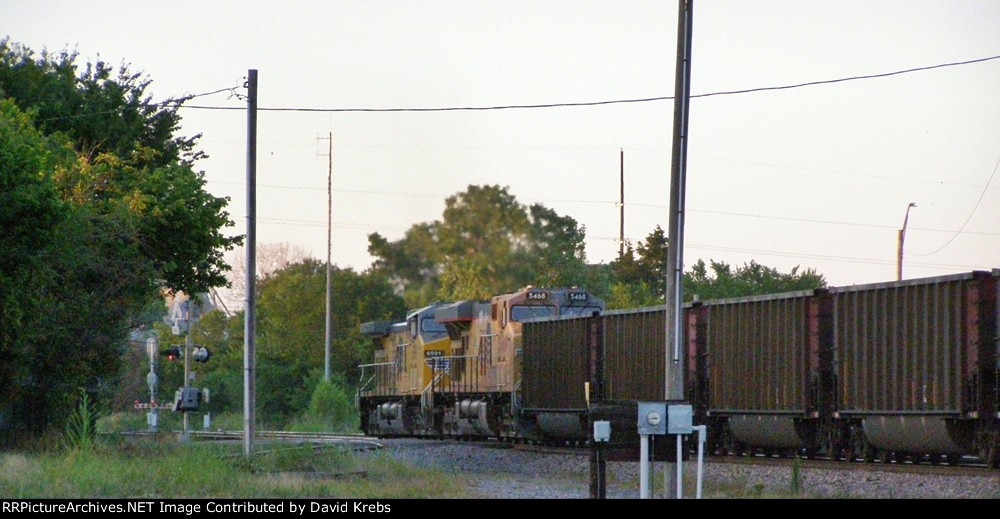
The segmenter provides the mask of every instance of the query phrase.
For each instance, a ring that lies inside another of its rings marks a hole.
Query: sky
[[[0,34],[35,51],[76,50],[81,65],[98,59],[148,74],[154,100],[225,90],[192,100],[182,111],[181,135],[201,134],[200,147],[210,158],[197,162],[212,195],[229,197],[234,235],[246,232],[247,119],[244,83],[250,69],[258,70],[257,244],[287,243],[325,260],[327,247],[328,176],[332,176],[332,262],[361,271],[371,266],[366,237],[375,232],[397,241],[411,225],[441,219],[445,199],[472,184],[505,186],[523,204],[541,203],[585,227],[587,262],[608,264],[619,254],[620,176],[624,170],[625,239],[637,245],[659,225],[667,230],[673,102],[669,99],[585,106],[451,111],[338,111],[343,109],[454,108],[583,103],[672,97],[678,8],[676,1],[205,1],[106,1],[2,0]],[[868,76],[1000,56],[1000,2],[993,0],[789,0],[701,0],[694,3],[685,229],[685,271],[698,259],[741,265],[753,261],[782,270],[814,268],[835,286],[895,280],[899,231],[905,220],[904,279],[1000,268],[1000,59],[796,88],[741,91]]]

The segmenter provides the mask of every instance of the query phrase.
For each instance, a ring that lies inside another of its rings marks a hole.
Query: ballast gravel
[[[796,477],[794,468],[743,463],[710,461],[704,464],[702,497],[708,499],[731,498],[774,498],[951,499],[983,499],[1000,497],[1000,473],[984,471],[983,476],[953,476],[839,469],[800,468]],[[580,454],[541,453],[504,446],[487,446],[477,443],[407,439],[381,440],[385,454],[419,467],[436,468],[465,475],[469,483],[465,497],[493,499],[585,499],[590,497],[589,451],[583,449]],[[639,464],[635,462],[608,462],[607,467],[607,499],[639,499]],[[694,498],[696,490],[696,463],[684,462],[684,496]],[[661,482],[655,480],[651,490],[655,497],[662,497],[664,490]],[[655,477],[663,476],[664,464],[652,463],[651,470]],[[798,493],[792,491],[797,485]]]

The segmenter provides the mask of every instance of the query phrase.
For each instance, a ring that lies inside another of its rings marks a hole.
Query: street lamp
[[[908,206],[906,211],[902,228],[898,232],[897,264],[897,281],[902,280],[902,272],[903,250],[906,228],[908,220],[909,209],[917,206],[912,201]]]

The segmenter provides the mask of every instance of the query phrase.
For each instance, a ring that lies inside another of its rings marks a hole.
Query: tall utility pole
[[[625,209],[624,202],[624,153],[622,148],[620,152],[620,218],[619,259],[624,255],[624,213]]]
[[[248,72],[247,125],[247,201],[246,272],[245,325],[244,356],[244,450],[247,457],[251,456],[255,424],[255,313],[256,233],[256,199],[255,186],[256,182],[257,120],[257,70],[251,68]]]
[[[684,399],[684,351],[682,347],[684,338],[682,322],[683,310],[683,250],[684,216],[690,87],[693,0],[678,0],[678,25],[677,34],[672,151],[666,292],[665,325],[665,400],[680,401]],[[670,497],[679,498],[679,492],[673,483],[681,481],[681,460],[676,460],[677,478],[671,482],[672,463],[666,463],[664,467],[665,493],[669,493]]]
[[[912,201],[908,206],[906,211],[902,228],[898,232],[897,255],[897,281],[902,280],[902,273],[903,251],[904,242],[906,229],[908,220],[909,209],[917,206]]]
[[[330,365],[331,357],[332,317],[331,309],[332,297],[331,265],[332,219],[332,131],[328,136],[329,143],[328,156],[328,212],[327,245],[326,270],[326,301],[325,324],[325,363],[324,380],[329,382],[331,373]]]
[[[678,0],[679,9],[678,19],[673,131],[669,216],[667,272],[666,289],[666,325],[665,400],[683,400],[683,339],[682,314],[683,292],[682,280],[683,270],[683,241],[687,146],[688,140],[688,115],[689,111],[693,0]]]

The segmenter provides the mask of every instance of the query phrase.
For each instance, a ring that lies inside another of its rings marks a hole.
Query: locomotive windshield
[[[445,325],[437,321],[432,317],[423,317],[421,320],[421,332],[426,333],[446,333],[447,331]]]
[[[575,316],[580,315],[589,316],[596,312],[601,313],[602,308],[595,306],[562,306],[560,309],[560,315],[565,316]]]
[[[525,319],[541,317],[547,317],[554,316],[556,312],[556,307],[551,305],[537,306],[516,305],[511,308],[511,321],[519,322]]]

